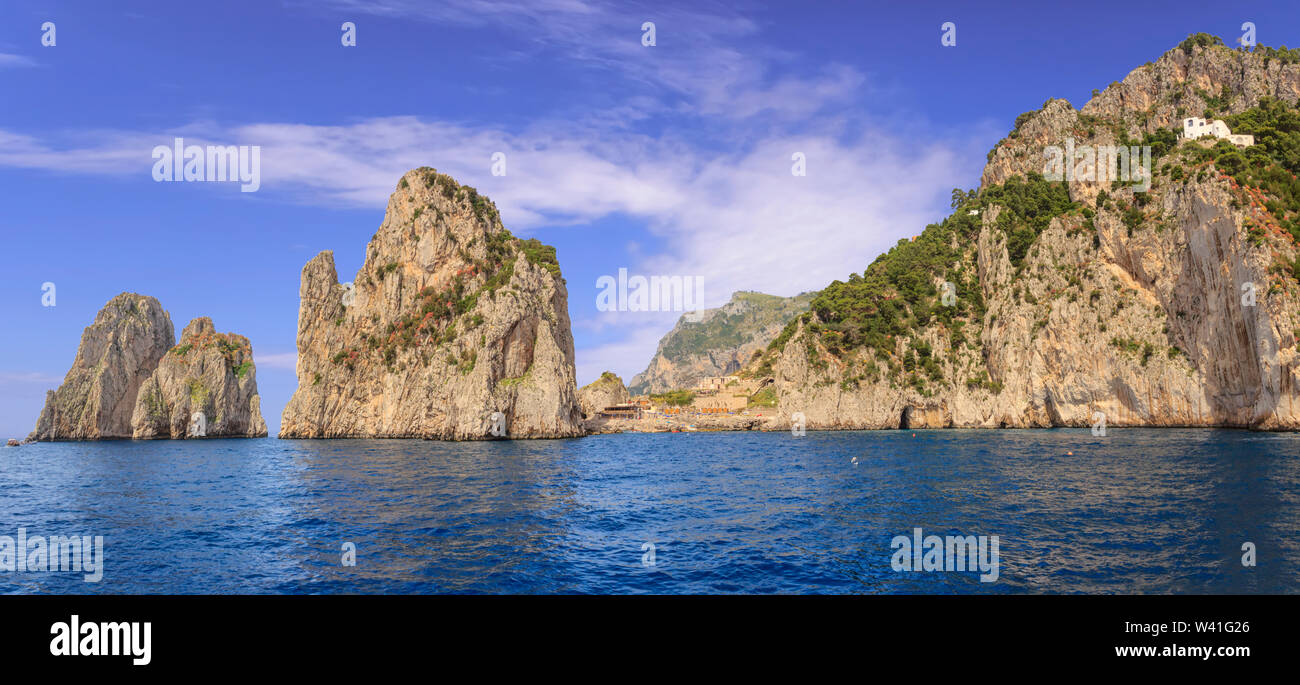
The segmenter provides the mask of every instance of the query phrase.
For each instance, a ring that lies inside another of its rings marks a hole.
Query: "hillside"
[[[815,293],[806,293],[786,298],[754,292],[735,292],[730,301],[721,307],[704,311],[698,321],[690,321],[683,315],[669,333],[662,338],[654,356],[645,370],[633,377],[628,389],[634,395],[666,392],[671,390],[692,387],[700,378],[736,373],[757,352],[769,343],[794,316],[807,309]]]
[[[992,149],[977,191],[954,191],[953,215],[877,258],[864,272],[830,284],[745,368],[748,375],[773,375],[780,414],[804,413],[809,428],[1000,427],[1119,425],[1237,426],[1270,429],[1300,429],[1300,376],[1295,342],[1300,334],[1300,181],[1300,52],[1258,48],[1252,52],[1230,50],[1214,37],[1198,34],[1094,96],[1080,111],[1060,99],[1017,117],[1013,131]],[[1085,178],[1098,167],[1085,156],[1067,163],[1073,180],[1053,182],[1049,145],[1073,151],[1110,145],[1149,146],[1154,173],[1147,191],[1139,179]],[[1256,144],[1242,148],[1222,139],[1179,140],[1186,117],[1220,118],[1237,134],[1252,134]]]

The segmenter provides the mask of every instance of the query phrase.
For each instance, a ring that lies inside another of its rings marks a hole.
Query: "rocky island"
[[[534,240],[519,240],[505,229],[494,204],[475,190],[427,167],[406,172],[391,195],[383,222],[368,244],[364,263],[351,283],[340,284],[330,250],[317,255],[302,269],[297,342],[297,389],[283,412],[280,438],[428,438],[432,439],[553,438],[582,435],[566,289],[553,248]]]
[[[125,292],[109,301],[83,333],[74,363],[57,390],[49,391],[37,424],[27,441],[88,440],[168,437],[263,437],[268,433],[260,411],[250,344],[241,336],[216,336],[208,318],[197,319],[186,328],[181,345],[176,347],[172,320],[156,298]],[[204,427],[196,431],[187,430],[193,420]],[[209,343],[220,340],[223,346],[209,350]]]

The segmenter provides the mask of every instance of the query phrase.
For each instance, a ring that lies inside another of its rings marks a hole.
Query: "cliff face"
[[[767,345],[795,315],[806,310],[814,294],[806,293],[787,298],[752,292],[735,292],[728,303],[718,308],[704,311],[699,321],[689,321],[683,316],[670,332],[662,338],[654,356],[645,370],[632,378],[629,391],[633,394],[659,393],[692,387],[702,378],[737,373],[751,358],[754,353]]]
[[[1106,426],[1233,426],[1273,429],[1300,429],[1300,281],[1300,189],[1294,166],[1300,158],[1299,65],[1219,47],[1179,47],[1095,97],[1079,112],[1060,99],[1021,117],[1014,132],[991,152],[979,191],[961,200],[955,215],[881,257],[862,275],[832,284],[746,372],[774,376],[781,416],[803,413],[809,428],[995,427]],[[1045,146],[1065,146],[1068,138],[1078,147],[1143,142],[1154,146],[1154,182],[1145,194],[1112,179],[1053,182],[1032,176],[1045,170]],[[1256,147],[1235,151],[1228,142],[1173,140],[1172,132],[1184,116],[1202,116],[1205,110],[1256,136]]]
[[[339,284],[331,251],[322,252],[303,268],[298,333],[297,389],[284,411],[280,438],[415,437],[446,439],[492,438],[493,413],[502,413],[507,437],[568,437],[582,434],[566,290],[553,249],[536,241],[515,239],[502,225],[494,205],[475,191],[427,167],[406,173],[389,201],[384,221],[368,245],[365,260],[352,284]]]
[[[268,430],[261,414],[251,345],[245,336],[217,333],[210,318],[202,317],[193,320],[183,331],[180,342],[163,356],[155,370],[140,388],[136,399],[132,421],[134,438],[265,437]],[[195,421],[195,412],[201,416]]]
[[[621,378],[611,372],[606,371],[595,381],[579,389],[578,393],[581,410],[585,418],[590,418],[603,409],[610,406],[630,401],[630,395]]]
[[[49,391],[35,429],[27,439],[33,441],[114,439],[132,437],[131,419],[137,392],[175,339],[170,317],[155,298],[131,293],[123,293],[110,300],[98,313],[93,323],[84,330],[76,357],[61,386],[56,391]]]

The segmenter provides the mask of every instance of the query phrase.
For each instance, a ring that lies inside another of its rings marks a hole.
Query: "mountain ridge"
[[[704,377],[727,375],[738,372],[753,353],[762,347],[779,332],[789,319],[796,315],[812,300],[814,293],[806,292],[790,297],[783,297],[752,291],[736,291],[727,303],[717,308],[705,310],[697,317],[681,317],[672,329],[661,338],[654,355],[645,369],[631,379],[627,389],[634,395],[665,392],[690,387]]]

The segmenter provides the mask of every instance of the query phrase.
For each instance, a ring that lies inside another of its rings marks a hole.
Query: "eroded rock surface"
[[[122,293],[111,300],[98,312],[93,323],[84,330],[74,362],[59,389],[47,392],[46,402],[29,441],[121,439],[132,437],[131,421],[138,390],[173,343],[174,333],[170,318],[156,298],[132,293]]]
[[[246,337],[230,333],[217,333],[209,317],[193,319],[183,331],[180,341],[161,358],[157,367],[139,389],[133,415],[133,437],[140,439],[165,438],[266,437],[267,429],[261,411],[251,344]]]
[[[567,308],[567,292],[553,249],[534,240],[518,240],[505,229],[493,204],[475,191],[427,167],[407,172],[390,198],[384,221],[366,248],[366,259],[349,288],[338,282],[332,251],[322,252],[304,267],[301,279],[297,366],[298,388],[283,412],[281,438],[383,437],[469,439],[493,438],[494,413],[504,417],[505,438],[550,438],[583,434],[575,380],[574,348]]]
[[[630,401],[630,395],[621,378],[612,372],[606,371],[595,381],[579,389],[579,402],[585,418],[591,418],[606,407]]]

